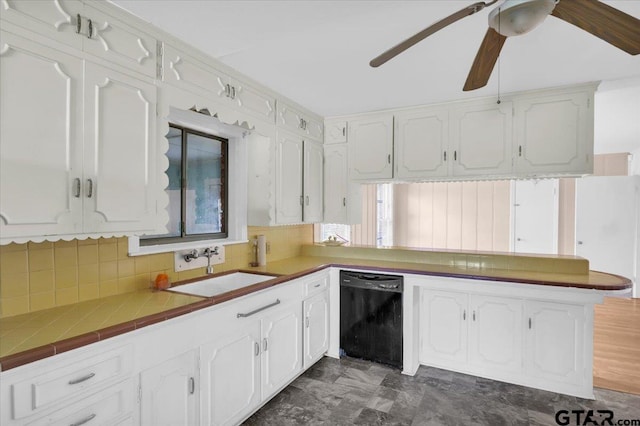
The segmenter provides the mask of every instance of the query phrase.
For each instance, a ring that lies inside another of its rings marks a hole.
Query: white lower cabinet
[[[140,374],[141,400],[141,425],[158,426],[186,425],[195,426],[199,424],[198,408],[199,392],[199,383],[196,382],[197,377],[197,367],[198,355],[197,351],[191,351],[144,371]]]
[[[323,356],[327,350],[329,345],[329,302],[327,290],[306,299],[303,303],[304,331],[304,339],[303,368],[307,369]]]

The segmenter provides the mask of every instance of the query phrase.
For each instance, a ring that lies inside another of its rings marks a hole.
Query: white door
[[[392,178],[393,172],[392,164],[393,158],[393,116],[389,114],[369,117],[354,120],[349,122],[348,146],[349,150],[349,178],[358,180],[367,179],[379,179]]]
[[[469,336],[469,359],[470,363],[480,368],[485,368],[489,371],[502,371],[518,373],[522,370],[522,347],[523,343],[522,328],[523,307],[521,300],[516,299],[488,296],[472,295],[470,303],[471,319],[471,324]]]
[[[287,308],[274,313],[266,317],[262,321],[262,398],[266,399],[277,391],[286,383],[300,372],[302,368],[302,332],[301,328],[302,322],[299,302]]]
[[[329,306],[328,293],[325,291],[305,300],[303,304],[304,330],[304,353],[303,357],[304,365],[304,369],[308,368],[321,358],[328,348],[329,340]]]
[[[447,152],[449,137],[449,113],[447,109],[431,108],[427,108],[416,111],[399,113],[395,117],[395,165],[398,178],[418,178],[448,176],[449,164],[453,161],[452,153]]]
[[[513,251],[520,253],[558,254],[558,211],[559,207],[558,190],[558,179],[545,179],[543,180],[513,180],[514,190],[513,221]]]
[[[303,143],[300,137],[294,135],[287,132],[278,131],[276,142],[276,223],[283,224],[300,223],[302,220],[303,198],[303,190],[302,186],[303,178],[302,174],[303,158]]]
[[[82,228],[82,199],[79,192],[82,174],[82,61],[78,58],[3,31],[0,42],[0,142],[0,234],[3,239],[21,236],[68,234],[80,232]]]
[[[421,343],[420,362],[429,365],[455,366],[456,369],[467,363],[468,322],[469,318],[468,307],[468,294],[435,290],[423,290],[421,296],[420,317],[420,339]]]
[[[526,337],[525,352],[525,371],[529,376],[562,383],[579,385],[584,382],[585,358],[585,315],[583,306],[554,303],[549,302],[525,301]]]
[[[304,174],[303,183],[304,197],[303,220],[307,223],[318,223],[323,221],[323,149],[322,144],[304,140],[304,163],[303,170]]]
[[[85,216],[84,223],[85,232],[120,232],[153,230],[155,218],[155,145],[155,121],[156,89],[154,85],[88,62],[85,65],[85,110],[84,167],[83,192]]]
[[[618,274],[631,279],[637,283],[637,275],[635,263],[637,255],[635,244],[637,236],[638,216],[638,189],[640,185],[640,176],[612,176],[610,177],[593,177],[577,179],[576,198],[576,254],[589,260],[589,269]]]
[[[152,426],[199,425],[198,411],[199,391],[199,377],[197,377],[197,351],[190,351],[147,370],[143,371],[140,376],[142,393],[141,400],[141,424]]]
[[[324,171],[323,175],[324,187],[324,223],[347,223],[347,199],[348,195],[347,190],[347,166],[347,148],[346,144],[324,145]]]
[[[260,331],[260,321],[255,321],[227,336],[202,346],[200,358],[201,367],[200,372],[201,378],[200,382],[203,402],[202,413],[203,423],[209,425],[222,425],[235,424],[258,405],[261,399],[260,386],[260,354],[261,350]]]
[[[453,175],[457,176],[474,175],[503,175],[510,174],[512,167],[512,157],[513,107],[511,102],[502,102],[498,105],[494,101],[473,103],[454,110],[451,122],[451,135],[452,167]]]
[[[515,102],[514,143],[515,170],[520,174],[532,175],[556,172],[565,173],[593,173],[593,102],[592,95],[586,92],[579,92],[544,96],[536,98],[526,98]]]
[[[343,120],[339,120],[335,121],[326,121],[324,127],[325,137],[324,144],[338,144],[347,142],[347,122]]]

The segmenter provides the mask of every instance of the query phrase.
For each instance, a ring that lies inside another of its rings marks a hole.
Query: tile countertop
[[[0,372],[104,339],[197,310],[279,284],[331,266],[385,271],[392,273],[406,273],[503,281],[600,290],[625,290],[631,288],[631,281],[619,276],[588,270],[584,273],[546,272],[527,270],[480,267],[475,260],[465,265],[458,263],[453,265],[406,262],[395,260],[352,258],[339,255],[333,256],[307,255],[314,250],[312,246],[310,250],[302,250],[304,255],[270,263],[265,267],[248,268],[243,271],[267,273],[275,275],[274,279],[210,298],[204,298],[173,292],[146,290],[98,299],[6,318],[0,318]],[[192,282],[202,278],[198,278],[175,284]]]

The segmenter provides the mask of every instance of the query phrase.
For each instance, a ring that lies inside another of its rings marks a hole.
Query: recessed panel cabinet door
[[[469,360],[471,364],[494,371],[520,372],[522,368],[522,324],[523,308],[521,300],[508,298],[476,295],[472,295],[470,306],[471,320],[469,348]]]
[[[329,342],[329,310],[328,293],[325,291],[303,301],[304,330],[304,354],[303,358],[304,366],[304,370],[308,368],[319,359],[321,358],[328,348]]]
[[[196,351],[191,351],[142,372],[140,376],[142,393],[141,400],[141,424],[150,426],[199,425],[198,411],[199,391],[199,377],[197,377],[197,355]]]
[[[423,290],[421,295],[420,320],[420,338],[421,344],[420,359],[421,363],[431,365],[454,366],[458,368],[467,362],[468,320],[468,295],[464,293],[440,291],[436,290]]]
[[[301,328],[302,322],[299,302],[286,310],[282,310],[267,317],[262,320],[262,395],[263,401],[277,391],[286,383],[300,372],[302,368],[302,335]]]
[[[82,61],[52,48],[40,45],[9,33],[1,32],[0,46],[0,234],[3,239],[19,236],[40,236],[77,233],[82,229],[82,203],[79,186],[82,173]]]
[[[261,378],[260,368],[261,350],[260,334],[261,330],[260,321],[254,321],[226,338],[218,339],[201,347],[201,383],[203,407],[202,417],[206,425],[230,425],[237,424],[242,418],[256,407],[261,400],[260,382]]]
[[[303,182],[304,188],[304,201],[303,218],[305,223],[318,223],[323,221],[323,148],[321,144],[308,141],[304,141],[304,164],[303,168],[304,176]]]
[[[85,115],[84,190],[85,228],[86,232],[131,231],[153,230],[155,204],[153,195],[155,170],[155,117],[156,89],[154,85],[88,62],[85,66]]]
[[[283,224],[300,223],[302,220],[303,196],[302,179],[303,142],[299,137],[282,131],[278,131],[276,142],[276,223]]]
[[[324,145],[324,172],[323,176],[324,184],[324,223],[347,223],[347,198],[348,194],[347,161],[347,148],[346,144]]]
[[[392,178],[393,172],[392,164],[393,160],[393,115],[386,115],[367,117],[349,122],[348,144],[349,148],[349,178],[357,180]]]
[[[418,178],[447,176],[449,167],[448,166],[453,160],[453,154],[447,152],[449,136],[449,111],[440,109],[431,108],[423,110],[399,113],[395,118],[395,157],[397,178]]]

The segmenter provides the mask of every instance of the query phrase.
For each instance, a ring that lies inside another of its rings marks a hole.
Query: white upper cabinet
[[[318,141],[322,141],[324,132],[322,121],[283,101],[278,101],[277,114],[277,125],[295,133],[312,138]]]
[[[82,46],[83,38],[78,32],[85,29],[78,26],[78,18],[83,10],[83,3],[79,0],[45,0],[35,1],[13,0],[5,0],[0,3],[0,19],[8,21],[33,31],[40,33],[53,40],[72,46],[79,50]]]
[[[349,122],[348,136],[349,156],[349,178],[355,180],[378,179],[389,179],[393,177],[393,114],[377,114],[356,119]]]
[[[348,184],[347,169],[348,165],[347,160],[347,148],[346,144],[341,144],[337,145],[324,145],[324,221],[327,223],[347,223]]]
[[[327,144],[347,143],[347,121],[341,119],[339,120],[329,120],[325,121],[325,138],[324,143]]]
[[[401,179],[408,178],[442,177],[447,176],[449,168],[448,164],[453,160],[453,156],[447,153],[449,137],[449,110],[442,108],[425,108],[417,111],[401,112],[395,115],[395,157],[396,177]]]
[[[512,134],[513,130],[512,119],[512,103],[505,100],[498,104],[493,100],[487,101],[466,103],[452,109],[451,134],[449,153],[449,159],[452,165],[452,176],[462,176],[507,175],[512,172]]]
[[[248,112],[270,123],[274,122],[276,113],[275,108],[275,100],[269,95],[261,91],[252,85],[235,80],[230,80],[230,88],[232,96],[232,100],[238,109]]]
[[[304,140],[303,189],[304,196],[303,219],[305,223],[317,223],[323,221],[323,148],[322,144],[310,141],[311,140]]]
[[[298,137],[288,132],[278,131],[276,143],[276,220],[278,224],[289,224],[298,223],[302,222],[303,200],[303,141]]]
[[[516,160],[515,167],[518,175],[535,176],[547,174],[587,174],[593,172],[593,90],[586,90],[556,92],[528,95],[514,101],[515,117],[514,147]]]

